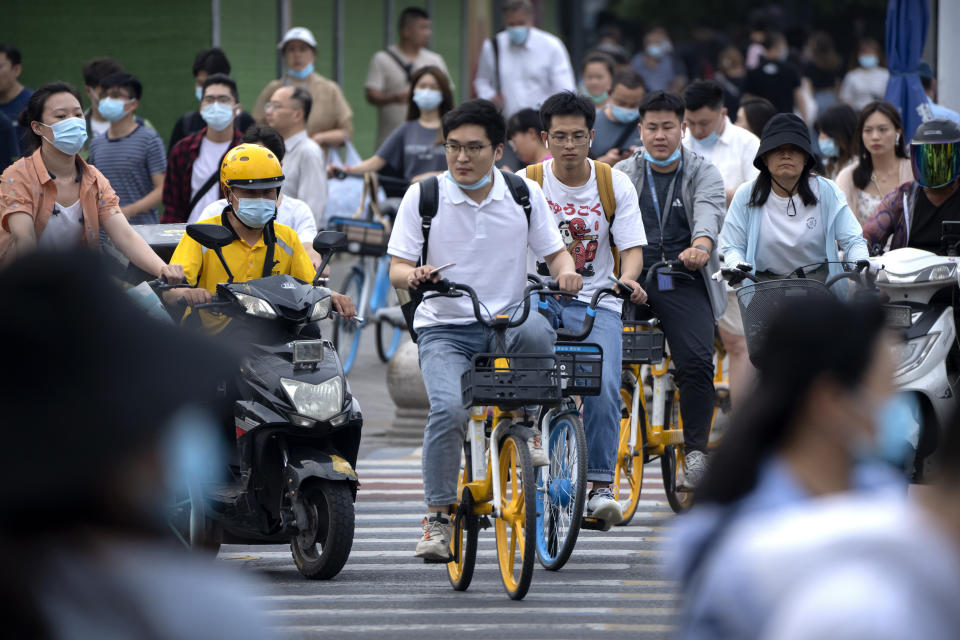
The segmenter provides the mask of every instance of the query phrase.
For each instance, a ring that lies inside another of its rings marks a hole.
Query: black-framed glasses
[[[577,132],[570,135],[559,133],[550,134],[549,138],[551,142],[557,145],[565,145],[568,141],[577,147],[589,144],[589,134],[582,132]]]
[[[491,144],[472,143],[464,145],[457,143],[445,143],[443,146],[447,153],[455,156],[460,154],[461,150],[465,152],[467,156],[475,156],[481,152],[484,148],[494,146]]]
[[[230,95],[204,95],[200,103],[206,105],[211,105],[215,103],[223,104],[228,106],[234,104],[234,98]]]

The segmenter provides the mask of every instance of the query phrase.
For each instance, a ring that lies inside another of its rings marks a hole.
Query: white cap
[[[294,40],[303,41],[316,50],[317,43],[311,31],[304,27],[294,27],[287,31],[277,48],[282,50],[287,43]]]

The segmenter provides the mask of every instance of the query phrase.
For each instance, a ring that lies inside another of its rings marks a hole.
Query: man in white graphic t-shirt
[[[527,177],[540,182],[567,249],[574,259],[576,269],[583,279],[583,287],[576,299],[550,299],[548,313],[555,324],[576,331],[582,326],[588,303],[596,290],[610,286],[609,276],[618,275],[621,282],[632,288],[631,301],[642,304],[647,295],[637,282],[643,263],[642,247],[647,243],[635,187],[624,173],[587,158],[592,139],[596,110],[589,99],[568,90],[549,96],[540,109],[544,140],[553,157],[539,165],[532,165],[523,170]],[[618,444],[620,417],[621,341],[621,300],[607,296],[600,303],[587,342],[599,344],[603,350],[602,390],[599,396],[584,397],[584,418],[588,455],[587,480],[592,483],[586,514],[604,522],[607,528],[622,521],[622,509],[611,491]],[[620,273],[616,274],[611,242],[619,251]]]

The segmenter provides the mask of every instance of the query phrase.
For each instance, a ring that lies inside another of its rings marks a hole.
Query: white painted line
[[[455,635],[459,633],[471,633],[484,632],[496,637],[503,637],[503,622],[495,621],[486,623],[460,624],[451,624],[448,619],[440,626],[436,623],[411,625],[397,624],[357,625],[345,625],[338,623],[335,629],[331,629],[327,624],[313,625],[286,625],[277,627],[278,630],[289,632],[312,632],[324,635],[334,632],[338,635],[349,633],[373,633],[381,637],[390,637],[383,634],[416,631],[435,633],[442,627],[444,635]],[[663,624],[612,624],[583,622],[575,624],[549,624],[549,631],[556,633],[569,633],[578,638],[584,637],[584,631],[617,631],[638,633],[649,632],[670,632],[675,630],[674,626]],[[510,622],[511,637],[524,637],[523,633],[541,633],[547,628],[545,623],[520,623]],[[454,615],[463,616],[463,610],[456,610]]]
[[[426,564],[412,557],[412,550],[409,557],[417,562],[405,563],[349,563],[344,567],[343,572],[356,571],[360,572],[375,571],[387,573],[392,572],[435,571],[439,579],[442,575],[442,584],[446,584],[446,566],[439,564]],[[637,567],[626,563],[569,563],[564,567],[563,572],[576,571],[622,571]],[[267,560],[274,560],[279,558],[259,557],[264,554],[257,552],[253,552],[245,554],[221,554],[219,558],[225,560],[242,560],[246,561]],[[476,569],[482,570],[499,571],[499,563],[477,562]],[[289,557],[292,565],[292,558],[288,552],[285,557]],[[280,555],[280,552],[268,552]],[[550,581],[543,584],[551,584]]]
[[[462,616],[466,615],[489,616],[495,615],[500,616],[519,615],[528,616],[532,614],[574,616],[615,614],[626,615],[671,615],[676,612],[674,607],[632,607],[628,608],[610,607],[539,607],[533,608],[511,607],[493,607],[466,611],[462,608],[430,609],[421,608],[399,609],[380,609],[376,608],[356,609],[337,609],[319,608],[267,610],[263,613],[273,616],[335,616],[340,617],[361,616],[365,617],[380,616]],[[486,623],[492,626],[497,623]],[[543,624],[541,628],[549,625]]]
[[[604,532],[581,529],[578,540],[587,539],[618,539],[619,535],[629,533],[652,532],[662,532],[667,529],[664,527],[656,527],[630,524],[626,527],[615,527],[608,532]],[[419,523],[406,527],[365,527],[356,529],[355,534],[355,540],[361,540],[366,535],[397,533],[403,534],[411,531],[420,532]]]
[[[608,536],[603,538],[597,537],[586,538],[578,536],[576,548],[581,549],[585,545],[592,548],[598,546],[602,549],[608,547],[613,547],[617,544],[622,543],[660,543],[665,542],[669,539],[665,537]],[[354,539],[354,544],[360,543],[375,544],[397,544],[406,545],[410,542],[406,537],[402,538],[393,537],[391,538],[368,538],[357,536]],[[404,533],[410,530],[405,528]],[[413,534],[416,535],[416,529]]]
[[[270,602],[322,602],[363,601],[394,602],[409,601],[422,603],[426,596],[422,593],[364,593],[360,594],[306,594],[302,595],[292,594],[255,596],[255,600]],[[645,593],[587,593],[569,594],[565,593],[549,594],[538,593],[526,595],[524,602],[552,602],[559,599],[567,600],[571,599],[577,602],[594,601],[606,602],[617,599],[630,600],[678,600],[679,592],[647,592]],[[429,594],[429,600],[464,600],[464,595],[451,591],[447,592]],[[470,595],[470,602],[492,601],[503,602],[503,594],[478,594]],[[555,586],[551,581],[550,586]]]
[[[362,550],[352,549],[349,556],[352,559],[381,558],[407,558],[411,561],[415,560],[412,549],[391,550]],[[252,555],[259,559],[290,559],[292,554],[288,551],[253,551],[248,553],[223,553],[219,557],[226,560],[241,559],[249,559]],[[621,558],[633,556],[656,556],[663,555],[664,551],[660,549],[604,549],[602,555]],[[478,549],[477,556],[481,558],[498,558],[497,549]]]

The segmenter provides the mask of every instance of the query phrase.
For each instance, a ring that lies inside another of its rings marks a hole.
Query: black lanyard
[[[650,189],[650,193],[654,209],[658,220],[660,232],[660,237],[661,259],[666,259],[663,254],[664,240],[664,222],[673,207],[672,204],[677,178],[681,175],[682,169],[682,158],[677,167],[676,172],[672,179],[668,188],[666,202],[666,207],[662,212],[660,205],[655,184],[649,162],[645,162],[646,179]]]

